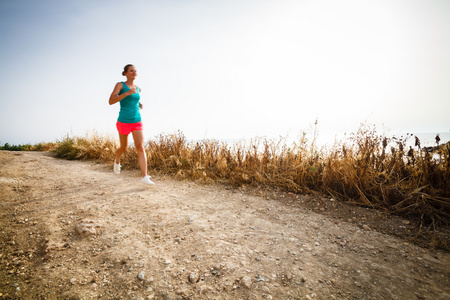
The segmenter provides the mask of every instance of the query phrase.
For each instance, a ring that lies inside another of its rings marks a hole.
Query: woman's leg
[[[134,142],[136,149],[138,158],[138,162],[141,169],[142,177],[148,176],[147,175],[147,161],[144,143],[144,137],[143,132],[142,130],[138,130],[136,131],[132,131]]]
[[[117,164],[120,164],[120,159],[123,153],[124,153],[127,151],[128,141],[128,135],[124,135],[119,133],[120,145],[120,146],[117,150],[116,154],[115,161]]]

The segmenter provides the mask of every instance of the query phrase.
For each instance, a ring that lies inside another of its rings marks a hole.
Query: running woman
[[[141,89],[134,84],[137,74],[136,68],[133,65],[129,64],[124,67],[124,70],[121,75],[126,76],[127,81],[117,83],[109,99],[109,104],[112,105],[120,101],[120,110],[118,119],[116,124],[119,134],[120,142],[120,146],[117,150],[114,165],[114,172],[119,175],[121,167],[120,162],[121,156],[127,151],[128,141],[128,136],[131,132],[132,134],[137,153],[139,166],[141,167],[142,182],[150,185],[154,184],[147,173],[147,159],[144,144],[143,126],[139,109],[144,108],[140,102],[140,95]]]

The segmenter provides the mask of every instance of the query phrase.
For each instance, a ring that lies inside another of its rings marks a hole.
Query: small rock
[[[225,273],[229,273],[233,272],[236,268],[236,267],[233,263],[229,262],[225,262],[225,263],[216,264],[214,267],[215,270],[218,270]]]
[[[365,224],[361,227],[364,227],[362,228],[368,231],[371,231],[372,229],[367,225]]]
[[[49,254],[47,255],[46,255],[41,259],[44,261],[51,260],[49,259],[53,258],[53,256]]]
[[[179,289],[178,289],[174,292],[178,295],[187,295],[187,293],[188,293],[186,289],[181,288]],[[179,297],[182,298],[186,298],[184,297]]]
[[[145,272],[143,271],[141,271],[138,275],[138,279],[142,281],[144,280],[145,276]]]
[[[213,289],[210,287],[206,285],[203,285],[199,287],[199,293],[200,295],[205,294],[212,291]]]
[[[286,272],[285,276],[287,280],[291,281],[293,278],[293,274],[292,273],[288,271],[289,272]]]
[[[76,227],[76,232],[80,235],[84,237],[86,237],[92,235],[96,235],[97,233],[97,231],[95,227],[92,223],[82,223]]]
[[[246,288],[249,289],[251,288],[251,278],[248,276],[243,276],[245,277],[241,278],[241,285]]]
[[[423,300],[421,299],[426,299],[424,295],[423,297],[423,295],[416,292],[415,294],[417,298]]]
[[[364,244],[364,245],[367,249],[371,249],[371,250],[375,249],[375,247],[371,245],[367,244]]]
[[[192,271],[189,275],[189,281],[192,283],[197,283],[199,280],[199,276],[198,272],[194,271],[193,273]]]

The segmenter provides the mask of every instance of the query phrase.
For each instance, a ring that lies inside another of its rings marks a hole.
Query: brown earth
[[[397,232],[410,230],[411,222],[368,209],[348,206],[331,199],[309,195],[284,194],[260,189],[231,189],[221,185],[206,185],[190,181],[181,181],[160,175],[154,176],[155,186],[147,187],[140,184],[137,171],[124,171],[119,175],[113,174],[111,166],[88,161],[66,161],[53,158],[51,154],[42,152],[14,152],[0,151],[0,215],[0,299],[209,299],[450,299],[450,253],[420,248],[406,240],[373,229]]]

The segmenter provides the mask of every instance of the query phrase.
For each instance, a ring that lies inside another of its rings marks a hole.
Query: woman
[[[144,144],[143,127],[139,110],[143,108],[142,104],[139,102],[141,90],[133,83],[137,75],[137,71],[133,65],[129,64],[124,67],[122,75],[126,76],[127,80],[116,84],[109,100],[110,105],[120,102],[120,110],[118,120],[116,125],[119,133],[120,141],[120,147],[117,151],[114,163],[114,171],[116,174],[120,174],[121,165],[120,164],[121,155],[126,152],[128,144],[128,135],[132,133],[138,157],[138,162],[140,166],[142,175],[141,181],[146,184],[155,184],[150,180],[150,176],[147,175],[147,159]]]

